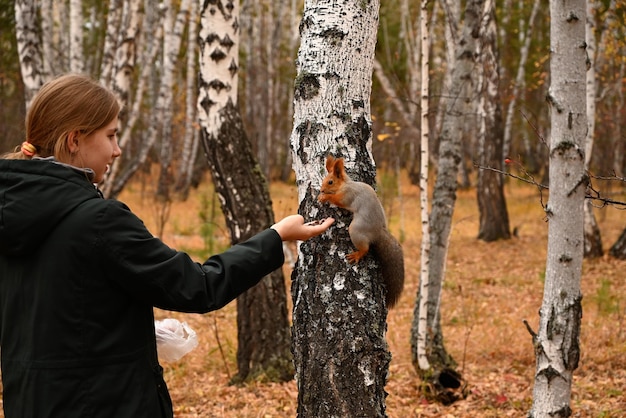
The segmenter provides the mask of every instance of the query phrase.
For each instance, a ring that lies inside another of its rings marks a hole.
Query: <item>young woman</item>
[[[112,93],[88,77],[77,75],[64,75],[44,85],[32,102],[26,120],[26,139],[18,149],[0,159],[0,346],[4,409],[6,418],[47,417],[159,418],[173,416],[171,401],[157,359],[153,307],[175,311],[202,313],[221,308],[283,264],[282,241],[307,239],[323,233],[334,220],[328,219],[318,225],[305,224],[301,215],[289,216],[247,241],[208,259],[202,264],[193,262],[187,254],[173,250],[151,235],[142,222],[123,203],[103,198],[94,185],[102,180],[108,168],[121,153],[117,140],[119,105]]]

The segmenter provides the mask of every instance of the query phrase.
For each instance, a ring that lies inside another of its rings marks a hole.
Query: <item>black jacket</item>
[[[123,204],[114,200],[103,199],[84,173],[50,161],[34,160],[0,160],[0,343],[4,409],[6,418],[51,417],[154,418],[172,416],[172,406],[157,358],[154,330],[153,307],[169,310],[202,313],[221,308],[283,263],[282,241],[276,231],[269,229],[221,254],[211,257],[203,264],[193,262],[187,254],[175,251],[150,234],[141,221]]]

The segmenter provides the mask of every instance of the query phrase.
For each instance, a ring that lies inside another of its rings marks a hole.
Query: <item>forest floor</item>
[[[533,330],[537,331],[543,291],[548,230],[537,189],[516,181],[507,181],[506,192],[511,228],[517,235],[509,240],[487,243],[477,240],[479,221],[474,189],[459,192],[453,223],[441,309],[443,333],[447,350],[457,362],[470,390],[468,398],[448,406],[430,403],[420,394],[420,382],[412,366],[409,339],[419,275],[420,233],[419,189],[403,180],[401,198],[384,196],[384,205],[389,215],[391,232],[402,240],[406,259],[406,287],[398,306],[389,312],[387,337],[392,355],[386,401],[388,417],[525,417],[531,407],[535,360],[530,334],[523,323],[526,319]],[[294,381],[283,383],[253,383],[242,386],[231,386],[228,381],[236,372],[236,313],[235,302],[223,309],[206,315],[181,314],[156,310],[157,318],[173,317],[187,322],[198,334],[200,346],[175,364],[163,363],[177,418],[208,417],[296,417],[297,389]],[[583,305],[580,365],[575,372],[571,404],[574,417],[625,417],[626,404],[626,262],[606,256],[584,261],[582,281]],[[201,235],[201,217],[208,218],[218,239],[214,243],[213,252],[228,247],[228,237],[217,202],[211,198],[210,183],[206,182],[185,201],[173,203],[163,235],[164,241],[174,248],[193,252],[199,261],[207,246]],[[626,225],[626,211],[611,207],[596,210],[606,254]],[[158,214],[152,201],[134,185],[121,196],[154,232]],[[270,186],[276,219],[297,212],[297,192],[294,185],[281,183]],[[626,201],[623,187],[613,197],[617,200]],[[284,265],[286,281],[290,276],[290,265]]]

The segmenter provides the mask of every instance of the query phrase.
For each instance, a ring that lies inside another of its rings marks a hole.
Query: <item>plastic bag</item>
[[[198,344],[196,332],[188,326],[186,322],[182,323],[176,319],[169,318],[162,320],[155,320],[155,327],[158,357],[162,360],[168,362],[175,362],[194,349]]]

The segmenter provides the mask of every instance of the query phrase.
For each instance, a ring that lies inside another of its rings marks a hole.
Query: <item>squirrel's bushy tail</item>
[[[404,282],[404,264],[403,251],[399,242],[385,229],[376,242],[372,243],[373,249],[382,268],[382,274],[386,288],[386,300],[387,308],[393,307],[398,301],[403,290]]]

